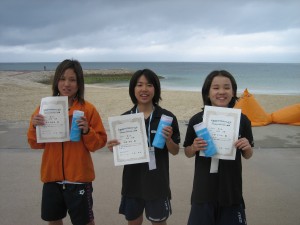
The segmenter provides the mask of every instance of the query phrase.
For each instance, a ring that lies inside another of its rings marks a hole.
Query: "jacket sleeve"
[[[37,129],[33,126],[32,121],[33,116],[37,114],[39,111],[39,106],[34,112],[31,117],[28,130],[27,132],[27,136],[28,142],[31,148],[34,149],[44,149],[45,145],[44,143],[37,143],[36,130]]]
[[[86,135],[82,135],[84,144],[85,146],[89,151],[93,152],[105,146],[107,141],[107,135],[100,116],[95,107],[92,107],[92,108],[89,113],[89,118],[87,118],[87,119],[89,123],[89,131]]]

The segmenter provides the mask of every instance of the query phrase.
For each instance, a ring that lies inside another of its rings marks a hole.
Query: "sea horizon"
[[[269,63],[257,62],[259,63],[245,62],[80,62],[84,70],[119,69],[130,70],[135,71],[139,69],[149,68],[159,75],[165,77],[161,81],[161,88],[167,90],[190,91],[195,91],[200,92],[205,78],[212,70],[227,70],[235,77],[238,88],[238,93],[242,93],[247,88],[251,94],[261,94],[300,95],[300,63]],[[32,71],[55,70],[59,62],[11,62],[9,63],[0,63],[0,71]],[[129,82],[120,82],[119,85],[126,87]]]

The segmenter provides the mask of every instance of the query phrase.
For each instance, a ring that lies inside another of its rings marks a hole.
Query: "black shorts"
[[[162,222],[167,220],[168,218],[172,213],[171,204],[169,198],[150,201],[146,201],[142,199],[136,198],[131,198],[123,196],[121,200],[120,208],[119,209],[119,213],[125,215],[126,220],[130,221],[136,219],[143,214],[144,208],[145,210],[146,217],[149,221],[154,222]]]
[[[247,224],[245,212],[243,204],[230,206],[231,207],[221,207],[216,204],[212,203],[208,203],[198,204],[193,203],[191,209],[188,222],[188,225],[229,225],[227,224],[234,225],[245,225]]]
[[[41,216],[43,220],[48,221],[54,221],[62,219],[66,217],[67,211],[70,216],[73,225],[85,225],[94,220],[93,209],[92,211],[93,203],[92,194],[93,190],[92,183],[76,184],[64,184],[64,185],[53,182],[49,183],[45,183],[43,187],[42,200]]]

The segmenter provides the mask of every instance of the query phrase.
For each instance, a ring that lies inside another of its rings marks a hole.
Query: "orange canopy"
[[[300,125],[300,102],[299,104],[295,104],[290,106],[285,107],[272,113],[271,115],[273,123],[285,124],[294,125]]]
[[[249,93],[247,89],[245,89],[243,93],[237,102],[234,108],[238,108],[242,110],[242,113],[246,115],[249,119],[251,121],[251,125],[254,126],[264,126],[269,124],[272,122],[272,118],[270,114],[266,113],[265,111],[256,100],[253,95]]]

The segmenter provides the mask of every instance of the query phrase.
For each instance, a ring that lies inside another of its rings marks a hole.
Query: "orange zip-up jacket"
[[[90,103],[86,101],[83,105],[76,101],[75,101],[69,111],[69,115],[70,127],[71,125],[73,110],[79,110],[84,111],[84,115],[86,116],[89,126],[89,132],[86,134],[81,136],[81,140],[78,142],[73,142],[69,141],[65,142],[41,143],[37,143],[36,130],[32,124],[32,118],[29,126],[27,135],[29,145],[34,149],[44,149],[41,167],[41,179],[43,183],[61,181],[78,182],[92,182],[95,178],[94,166],[90,152],[93,152],[105,146],[107,139],[107,135],[100,116],[95,107]],[[39,113],[39,106],[33,114],[31,118],[35,115]]]

